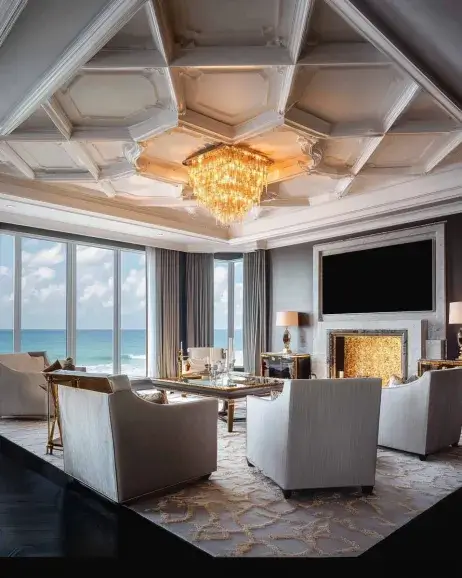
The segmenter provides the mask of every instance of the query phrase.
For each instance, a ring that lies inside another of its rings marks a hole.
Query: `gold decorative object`
[[[292,352],[290,348],[291,336],[288,327],[291,326],[298,326],[298,312],[292,311],[286,311],[282,312],[277,312],[276,319],[276,327],[286,327],[283,336],[283,354],[291,354]]]
[[[190,184],[197,202],[211,212],[219,222],[225,225],[241,220],[253,207],[260,204],[261,195],[267,184],[268,168],[273,162],[267,157],[250,149],[239,146],[220,145],[201,152],[187,159],[183,163],[188,167]]]
[[[386,385],[391,375],[403,376],[402,357],[402,341],[400,336],[359,336],[345,335],[344,358],[344,377],[380,377],[382,380],[382,385]]]

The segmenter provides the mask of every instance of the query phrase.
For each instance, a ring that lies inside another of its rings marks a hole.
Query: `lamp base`
[[[458,346],[459,351],[458,360],[462,360],[462,329],[459,329],[457,336]]]
[[[291,354],[292,352],[290,348],[291,336],[289,331],[288,328],[286,328],[283,335],[283,342],[284,346],[282,352],[284,354]]]

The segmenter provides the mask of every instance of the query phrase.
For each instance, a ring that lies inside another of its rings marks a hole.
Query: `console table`
[[[418,361],[418,377],[422,376],[424,372],[431,370],[437,370],[448,369],[458,367],[462,367],[462,359],[450,360],[428,360],[422,359]]]
[[[261,375],[265,377],[272,377],[282,379],[311,379],[311,358],[309,354],[303,354],[265,353],[261,353]]]

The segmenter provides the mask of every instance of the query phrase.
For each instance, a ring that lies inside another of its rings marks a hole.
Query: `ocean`
[[[88,372],[113,373],[112,336],[112,330],[77,330],[76,353],[76,364],[86,367]],[[133,376],[146,376],[146,330],[121,330],[121,372]],[[57,359],[62,359],[66,357],[66,334],[64,330],[21,330],[21,351],[46,351],[51,362]],[[13,332],[9,330],[0,330],[0,353],[7,353],[13,351]],[[242,331],[238,330],[235,338],[236,364],[242,363]],[[215,347],[227,347],[227,330],[215,330]]]

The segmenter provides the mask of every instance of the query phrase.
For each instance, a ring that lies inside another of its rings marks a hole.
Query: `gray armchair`
[[[217,399],[200,399],[178,404],[164,405],[145,401],[131,391],[127,376],[117,376],[110,379],[113,392],[109,394],[63,386],[59,386],[59,396],[63,442],[65,472],[115,502],[125,502],[152,492],[208,476],[217,469]]]
[[[271,401],[251,396],[247,396],[247,460],[250,466],[255,465],[282,488],[285,497],[290,497],[292,491],[300,489],[351,486],[362,486],[365,493],[370,493],[375,483],[378,429],[381,393],[381,379],[315,379],[315,380],[290,380],[279,397]]]
[[[379,434],[379,445],[416,454],[424,461],[428,455],[449,446],[458,444],[461,433],[462,421],[462,367],[448,370],[429,371],[417,380],[407,384],[382,389],[382,395]]]

